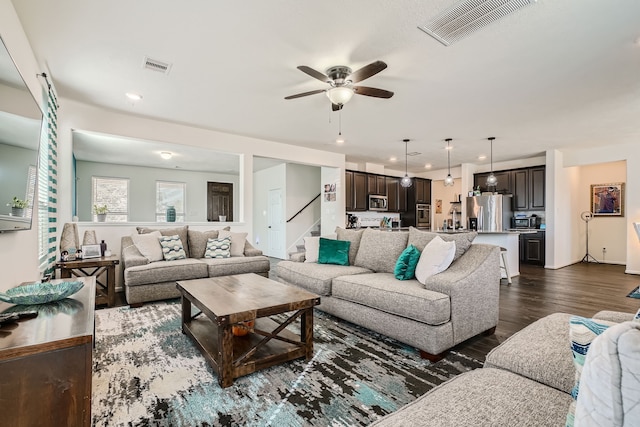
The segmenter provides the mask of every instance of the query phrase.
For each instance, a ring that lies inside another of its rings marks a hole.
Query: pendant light
[[[493,170],[493,141],[496,137],[489,137],[488,140],[490,141],[491,147],[491,154],[490,158],[491,164],[491,170],[490,174],[487,178],[486,184],[491,187],[495,187],[497,184],[497,177],[494,175]]]
[[[454,184],[454,180],[450,172],[450,154],[451,148],[450,144],[451,138],[445,139],[446,143],[447,141],[447,147],[446,147],[448,159],[448,174],[446,178],[444,180],[444,186],[453,186]]]
[[[407,149],[407,145],[410,140],[408,139],[404,139],[405,145],[405,176],[402,178],[401,182],[401,186],[405,188],[411,187],[412,183],[412,181],[407,172],[407,164],[408,160]]]

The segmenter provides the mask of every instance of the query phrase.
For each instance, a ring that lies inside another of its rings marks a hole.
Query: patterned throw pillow
[[[576,403],[579,393],[580,378],[589,347],[595,338],[604,332],[607,328],[615,323],[600,321],[597,322],[591,319],[578,316],[571,316],[569,323],[569,331],[570,343],[574,365],[576,370],[575,377],[575,385],[572,390],[571,395],[574,399],[569,408],[566,421],[566,427],[573,427],[575,416]]]
[[[173,235],[171,236],[162,236],[160,239],[160,243],[162,247],[163,256],[166,261],[171,261],[175,260],[186,259],[186,254],[181,240],[178,235]]]
[[[395,266],[394,275],[396,279],[401,280],[410,280],[415,277],[415,273],[416,267],[420,258],[420,252],[414,245],[409,245],[402,253],[398,259]]]
[[[227,238],[219,239],[209,238],[207,242],[206,250],[203,258],[229,258],[231,255],[230,251],[231,243],[231,239]]]
[[[639,321],[640,321],[640,308],[635,315],[634,318],[634,320]]]

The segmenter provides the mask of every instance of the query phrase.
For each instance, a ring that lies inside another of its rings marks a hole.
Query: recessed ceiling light
[[[167,160],[172,158],[172,153],[170,152],[164,151],[160,153],[161,158]]]
[[[390,160],[392,162],[396,162],[397,160],[397,158],[395,157],[390,157],[389,161]]]
[[[132,92],[128,92],[125,94],[130,100],[135,101],[139,101],[143,98],[140,94]]]
[[[479,155],[478,158],[478,160],[484,160],[488,157],[485,155]]]
[[[428,163],[423,166],[427,169],[430,169],[432,166],[432,164]]]
[[[343,144],[345,143],[345,139],[341,137],[338,137],[336,140],[336,144]]]

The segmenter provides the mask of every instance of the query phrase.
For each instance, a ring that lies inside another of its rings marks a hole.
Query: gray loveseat
[[[270,269],[270,263],[268,258],[246,240],[244,242],[244,256],[232,256],[228,258],[204,258],[208,238],[218,238],[219,230],[203,231],[190,230],[185,226],[176,228],[164,229],[158,229],[163,236],[178,235],[183,244],[187,258],[173,261],[158,261],[152,262],[139,251],[130,236],[124,236],[121,240],[121,257],[124,273],[124,284],[127,303],[133,306],[138,306],[145,302],[179,297],[180,295],[176,287],[176,281],[248,273],[255,273],[267,277]],[[138,233],[148,233],[155,230],[138,227]]]
[[[498,246],[471,244],[476,233],[462,233],[454,235],[440,235],[443,240],[456,240],[456,257],[448,269],[427,279],[424,285],[416,280],[397,280],[393,273],[397,259],[408,245],[413,245],[421,251],[437,234],[410,228],[409,232],[393,232],[368,229],[356,230],[336,228],[337,239],[351,241],[348,266],[304,262],[304,254],[294,254],[291,260],[279,262],[275,269],[277,278],[280,282],[297,286],[322,296],[318,309],[393,338],[420,349],[423,357],[436,360],[442,357],[442,353],[459,343],[481,333],[492,333],[497,325],[500,275]]]
[[[372,424],[376,427],[417,426],[431,427],[498,426],[516,426],[555,427],[564,426],[573,399],[570,394],[575,382],[576,371],[569,343],[569,314],[556,313],[535,322],[512,336],[488,354],[484,367],[459,375],[435,388],[410,404]],[[640,426],[640,326],[629,313],[603,311],[596,314],[593,319],[621,323],[615,328],[611,327],[593,341],[587,354],[580,382],[580,392],[577,400],[575,426]]]

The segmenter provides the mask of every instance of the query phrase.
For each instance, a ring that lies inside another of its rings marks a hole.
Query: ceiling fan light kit
[[[405,188],[411,187],[412,183],[412,179],[408,176],[407,167],[408,160],[407,149],[407,145],[410,140],[408,139],[404,139],[403,142],[405,142],[405,175],[402,179],[401,182],[401,186]]]
[[[451,177],[450,166],[450,156],[451,148],[450,143],[452,139],[448,137],[445,141],[447,142],[447,148],[446,146],[448,161],[448,174],[447,176],[444,180],[444,186],[453,186],[454,184],[454,180],[452,176]]]
[[[329,89],[325,92],[327,96],[333,104],[341,106],[347,103],[352,97],[354,93],[353,88],[346,86],[340,86]]]

